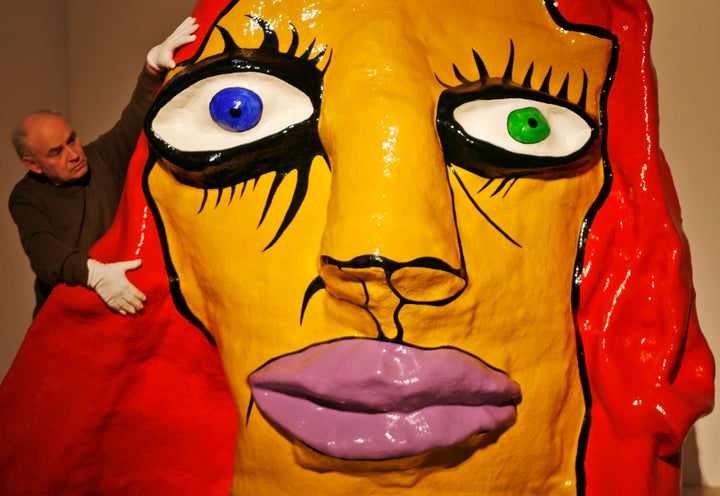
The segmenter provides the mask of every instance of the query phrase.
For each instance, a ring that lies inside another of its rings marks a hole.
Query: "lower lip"
[[[489,367],[476,358],[454,349],[423,350],[414,347],[361,339],[351,339],[317,345],[301,352],[274,360],[249,377],[255,403],[263,415],[308,446],[322,453],[336,458],[354,460],[384,460],[412,456],[434,449],[452,446],[474,435],[510,426],[516,420],[516,409],[512,401],[520,394],[518,386],[504,374]],[[365,363],[365,370],[358,370]]]

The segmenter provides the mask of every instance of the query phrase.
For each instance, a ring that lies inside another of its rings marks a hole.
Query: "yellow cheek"
[[[272,340],[278,335],[298,337],[296,344],[307,343],[307,337],[297,332],[304,293],[317,274],[318,245],[324,223],[329,177],[327,166],[322,159],[317,159],[311,169],[310,191],[295,219],[273,247],[266,249],[276,234],[287,212],[296,187],[298,171],[290,172],[277,190],[267,211],[266,206],[275,174],[266,174],[256,182],[237,185],[231,199],[231,188],[224,189],[218,200],[218,190],[209,190],[204,201],[204,190],[178,184],[162,167],[156,165],[149,174],[148,183],[162,220],[172,262],[179,278],[180,289],[189,309],[215,337],[221,350],[233,354],[237,348],[244,359],[234,361],[241,363],[245,374],[270,358],[262,343],[265,338]],[[240,339],[251,330],[252,340]],[[261,351],[253,351],[257,341]]]

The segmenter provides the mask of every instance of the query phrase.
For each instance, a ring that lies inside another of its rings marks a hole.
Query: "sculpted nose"
[[[436,104],[441,88],[423,57],[407,57],[409,46],[388,46],[386,39],[412,40],[408,33],[393,35],[401,24],[379,19],[374,21],[372,30],[377,36],[357,40],[357,51],[337,57],[326,77],[326,88],[319,123],[319,132],[332,171],[330,195],[320,254],[320,275],[326,292],[336,298],[365,308],[371,313],[382,333],[389,337],[395,328],[398,336],[402,334],[401,310],[404,305],[444,305],[457,297],[467,284],[447,169],[435,126]]]
[[[401,339],[403,326],[408,329],[413,323],[400,321],[400,311],[406,305],[444,305],[456,298],[466,286],[466,276],[454,213],[453,199],[441,150],[430,119],[425,115],[421,115],[404,100],[394,102],[396,114],[383,116],[379,107],[377,116],[356,120],[365,124],[365,132],[349,132],[337,137],[334,146],[327,146],[332,172],[332,181],[327,220],[321,244],[320,275],[326,291],[336,299],[352,303],[366,309],[374,318],[382,336],[391,339]],[[352,129],[353,120],[346,122],[343,117],[335,117]]]
[[[397,317],[399,310],[406,304],[445,305],[461,294],[468,282],[463,269],[454,269],[441,260],[430,257],[420,258],[407,263],[400,263],[375,255],[364,255],[348,261],[340,261],[327,256],[321,258],[320,276],[324,283],[326,291],[335,298],[358,306],[370,313],[377,324],[382,338],[402,340],[402,326]]]
[[[407,83],[403,91],[395,94],[384,91],[381,98],[368,89],[369,83],[360,94],[332,94],[328,88],[325,109],[340,108],[344,111],[321,116],[320,131],[331,168],[331,189],[320,255],[346,262],[367,254],[406,264],[419,259],[434,258],[456,271],[462,268],[462,254],[455,222],[453,198],[443,153],[435,128],[435,96],[424,87],[416,89],[416,98]],[[399,281],[405,281],[404,270],[395,274]]]

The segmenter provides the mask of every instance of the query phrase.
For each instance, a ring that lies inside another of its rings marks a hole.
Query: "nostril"
[[[407,266],[398,269],[391,274],[390,283],[392,287],[405,302],[409,303],[441,305],[447,303],[458,296],[465,288],[467,281],[460,275],[453,272],[441,269],[417,266]]]
[[[405,263],[398,262],[375,255],[367,255],[348,261],[340,261],[322,256],[320,274],[325,284],[325,289],[335,297],[360,305],[367,305],[371,294],[376,296],[382,293],[382,288],[396,295],[402,303],[415,304],[443,305],[455,298],[463,291],[467,283],[464,271],[460,268],[456,269],[441,260],[430,257],[421,258]]]
[[[325,284],[325,290],[335,298],[361,306],[366,306],[369,301],[369,286],[375,286],[379,285],[387,287],[387,276],[385,270],[380,267],[367,267],[363,268],[343,267],[333,264],[323,264],[320,270],[320,275]]]

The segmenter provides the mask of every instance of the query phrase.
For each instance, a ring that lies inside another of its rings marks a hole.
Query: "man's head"
[[[88,171],[87,160],[80,141],[70,124],[58,113],[51,111],[39,111],[26,116],[18,125],[13,132],[12,141],[18,155],[26,167],[33,173],[43,175],[52,183],[58,186],[71,183],[83,177]]]

